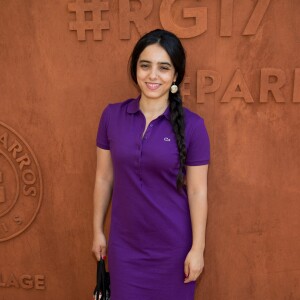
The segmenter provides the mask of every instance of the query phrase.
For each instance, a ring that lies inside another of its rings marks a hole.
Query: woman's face
[[[150,99],[160,99],[167,100],[169,92],[170,87],[176,79],[175,69],[168,54],[161,46],[157,44],[153,44],[146,47],[140,55],[137,65],[137,82],[139,86],[141,91],[142,97]]]

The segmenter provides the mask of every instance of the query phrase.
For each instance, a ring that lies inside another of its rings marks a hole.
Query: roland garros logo
[[[40,208],[42,195],[42,183],[41,172],[36,157],[27,143],[17,132],[2,122],[0,122],[0,242],[8,240],[24,232],[33,222]]]

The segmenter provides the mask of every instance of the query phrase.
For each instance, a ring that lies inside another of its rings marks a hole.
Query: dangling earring
[[[170,89],[170,92],[174,94],[178,91],[178,87],[175,83],[175,81],[174,81]]]

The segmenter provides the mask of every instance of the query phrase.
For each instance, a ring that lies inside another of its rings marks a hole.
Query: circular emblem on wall
[[[33,222],[40,208],[42,196],[42,180],[40,168],[36,158],[31,148],[21,136],[14,130],[2,122],[0,122],[0,242],[8,240],[24,232]]]

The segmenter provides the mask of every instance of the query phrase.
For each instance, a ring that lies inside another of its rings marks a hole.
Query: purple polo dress
[[[108,258],[111,281],[111,300],[160,300],[173,299],[190,300],[194,299],[195,282],[184,284],[184,260],[192,245],[192,233],[188,202],[186,190],[179,192],[176,187],[176,180],[179,164],[176,139],[171,126],[169,107],[165,112],[150,123],[143,137],[142,136],[146,122],[145,118],[139,107],[140,97],[119,103],[108,105],[103,112],[99,125],[97,136],[97,146],[103,149],[110,150],[112,155],[114,178],[110,235],[108,241]],[[209,164],[210,152],[209,138],[202,118],[189,110],[184,108],[186,126],[185,135],[187,154],[186,165],[195,166]]]

